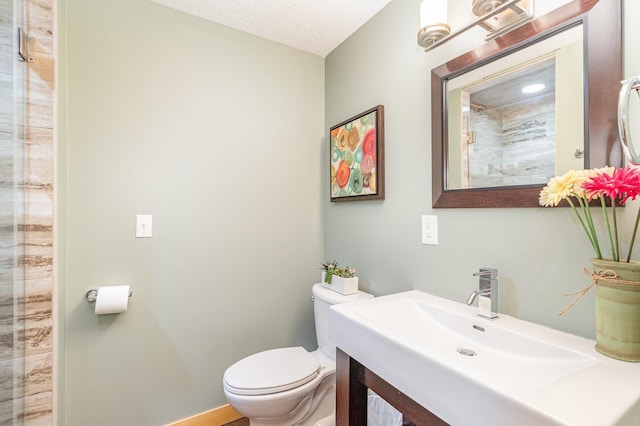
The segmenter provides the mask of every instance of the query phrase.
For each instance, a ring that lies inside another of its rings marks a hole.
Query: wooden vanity
[[[372,390],[403,414],[404,421],[403,425],[435,426],[448,425],[444,421],[395,388],[356,360],[338,348],[336,356],[336,426],[365,426],[367,422],[367,388]]]

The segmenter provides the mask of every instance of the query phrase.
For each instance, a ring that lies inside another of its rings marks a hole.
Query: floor
[[[240,419],[224,425],[222,426],[249,426],[249,421],[247,418],[243,418],[241,419]],[[408,421],[409,420],[404,420],[403,425],[404,426],[409,426],[414,424]]]
[[[249,421],[247,418],[243,418],[223,425],[221,426],[249,426]],[[403,426],[410,426],[414,424],[408,421],[409,420],[404,420],[403,422]]]
[[[249,419],[245,418],[244,418],[228,423],[222,426],[249,426]]]

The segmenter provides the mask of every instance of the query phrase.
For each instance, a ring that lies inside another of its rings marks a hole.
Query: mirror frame
[[[446,190],[448,145],[447,114],[447,81],[547,38],[570,27],[581,24],[583,29],[584,67],[584,163],[586,168],[622,165],[622,156],[617,129],[617,105],[622,75],[622,0],[574,0],[502,36],[492,40],[432,70],[431,74],[432,118],[432,207],[438,208],[523,207],[539,207],[539,192],[545,185],[536,185]]]

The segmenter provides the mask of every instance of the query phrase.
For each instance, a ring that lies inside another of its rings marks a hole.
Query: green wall
[[[59,192],[60,276],[62,337],[60,391],[60,425],[157,425],[180,419],[226,404],[221,383],[224,370],[236,360],[263,349],[289,345],[315,349],[310,291],[322,259],[321,159],[324,130],[324,59],[172,10],[146,0],[67,0],[58,3],[59,23],[67,24],[59,33],[59,76],[63,90],[59,95]],[[92,287],[130,284],[133,294],[126,314],[96,317],[83,295]],[[135,214],[153,214],[153,239],[134,239]]]
[[[377,202],[339,203],[324,202],[325,258],[337,259],[356,268],[366,287],[377,295],[417,289],[463,302],[478,284],[472,274],[482,267],[497,267],[500,274],[500,312],[587,337],[595,336],[593,291],[561,318],[557,313],[573,300],[561,294],[582,289],[591,282],[582,272],[592,255],[590,245],[569,209],[431,209],[431,111],[430,70],[482,43],[482,31],[467,33],[425,54],[416,44],[420,0],[395,0],[326,58],[326,128],[379,103],[385,105],[385,150],[386,200]],[[438,215],[440,245],[421,245],[421,217],[424,213]],[[640,15],[637,2],[628,0],[624,3],[626,16],[625,40],[637,40],[640,34],[636,21]],[[640,63],[631,42],[626,42],[625,76],[640,74]],[[469,19],[460,3],[449,3],[453,29],[459,27]],[[622,212],[621,219],[630,230],[638,205],[637,201]],[[536,2],[536,13],[541,14],[558,6],[558,2],[540,0]],[[640,255],[640,245],[636,244],[636,258]]]

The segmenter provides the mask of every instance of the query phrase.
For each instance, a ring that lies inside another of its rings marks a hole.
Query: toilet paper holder
[[[88,291],[87,291],[85,295],[85,300],[86,298],[87,302],[92,303],[96,302],[97,298],[98,290],[96,289],[92,289]],[[132,291],[130,291],[128,296],[131,297],[132,297]]]

